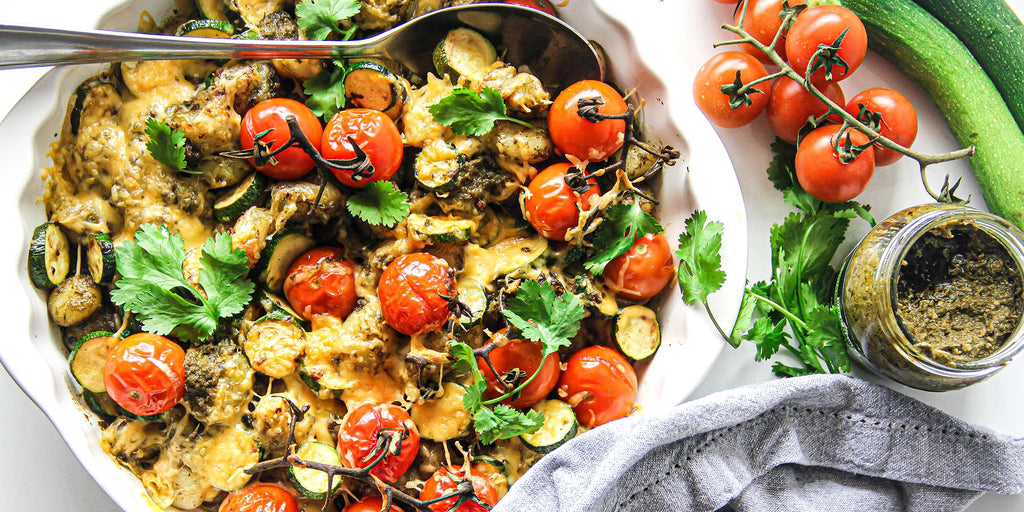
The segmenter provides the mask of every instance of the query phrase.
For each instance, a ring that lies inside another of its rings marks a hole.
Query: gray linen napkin
[[[590,431],[540,460],[495,508],[495,512],[538,510],[556,512],[647,511],[713,511],[728,507],[740,511],[826,512],[831,511],[960,511],[986,490],[1007,494],[1024,492],[1024,439],[1015,439],[979,429],[894,391],[850,377],[832,375],[783,379],[714,394],[676,407],[663,413],[627,418]]]

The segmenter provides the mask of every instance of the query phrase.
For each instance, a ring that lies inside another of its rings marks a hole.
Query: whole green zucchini
[[[893,63],[909,77],[918,83],[938,106],[960,144],[976,146],[976,153],[970,161],[990,211],[1007,219],[1019,227],[1024,228],[1024,136],[995,86],[969,51],[953,33],[921,7],[910,0],[844,0],[843,4],[859,16],[867,28],[869,46]]]

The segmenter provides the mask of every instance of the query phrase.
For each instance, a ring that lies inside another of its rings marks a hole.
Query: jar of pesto
[[[866,368],[911,387],[934,391],[958,389],[994,375],[1024,347],[1024,232],[998,216],[965,206],[936,203],[907,208],[878,223],[851,252],[841,268],[836,294],[842,324],[851,357]]]

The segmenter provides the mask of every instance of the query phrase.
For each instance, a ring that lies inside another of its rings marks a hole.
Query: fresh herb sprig
[[[305,103],[318,117],[328,119],[346,106],[346,99],[344,81],[346,70],[343,63],[335,61],[332,65],[328,64],[316,75],[302,82],[303,91],[307,96]]]
[[[344,40],[351,38],[357,28],[354,24],[347,30],[339,28],[341,22],[354,16],[359,13],[362,4],[357,0],[306,0],[295,5],[295,11],[298,24],[308,38],[316,40],[324,40],[333,34],[340,34]]]
[[[497,121],[501,120],[513,122],[529,128],[534,128],[530,123],[507,115],[507,109],[503,99],[499,92],[489,87],[484,87],[479,94],[467,88],[461,87],[453,90],[449,95],[427,108],[437,123],[450,127],[456,134],[471,136],[481,136],[490,132]]]
[[[186,166],[186,138],[183,130],[173,129],[166,123],[153,118],[148,118],[144,130],[147,137],[146,147],[151,156],[160,163],[176,171],[191,174],[202,174],[198,171],[188,170]]]
[[[592,244],[598,250],[584,265],[587,270],[595,275],[601,275],[608,263],[631,248],[635,240],[649,234],[658,234],[663,232],[663,228],[656,218],[650,214],[643,211],[638,200],[628,203],[621,203],[610,206],[603,213],[603,221],[596,229]]]
[[[382,226],[390,228],[395,226],[410,213],[409,195],[397,189],[394,183],[387,181],[369,183],[346,201],[346,207],[350,214],[363,220],[371,225]]]

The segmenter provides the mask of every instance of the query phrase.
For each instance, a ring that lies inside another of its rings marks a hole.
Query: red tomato
[[[382,498],[378,496],[367,496],[355,502],[348,504],[341,512],[379,512],[382,510],[384,503]],[[404,512],[399,507],[392,505],[388,510],[388,512]]]
[[[805,76],[808,65],[820,45],[832,45],[844,30],[849,29],[838,50],[838,55],[849,67],[848,71],[840,66],[832,66],[832,81],[840,81],[853,74],[863,61],[867,50],[867,37],[865,28],[859,17],[847,8],[836,5],[820,5],[808,9],[801,13],[789,29],[785,47],[790,64],[801,76]],[[825,80],[825,69],[819,69],[811,76],[814,82],[822,84]]]
[[[613,88],[602,81],[584,80],[575,83],[566,88],[559,94],[551,105],[548,117],[548,128],[552,141],[561,152],[581,160],[593,162],[605,160],[622,146],[625,129],[625,119],[608,119],[594,123],[582,118],[578,114],[578,103],[580,99],[601,98],[604,104],[597,108],[599,113],[609,115],[622,115],[628,110],[624,98]]]
[[[819,117],[828,111],[828,106],[816,98],[804,88],[802,84],[785,77],[781,77],[773,81],[766,110],[768,122],[775,134],[780,138],[791,144],[796,144],[800,129],[805,125],[809,117]],[[827,97],[839,105],[845,105],[845,96],[840,85],[833,82],[819,88]],[[836,115],[829,116],[829,121],[842,122]]]
[[[874,154],[871,148],[861,153],[851,163],[843,164],[833,146],[838,136],[841,146],[846,144],[846,138],[848,133],[853,144],[862,145],[869,143],[869,138],[861,132],[851,129],[839,135],[840,125],[828,125],[816,129],[803,138],[796,154],[795,169],[798,181],[805,191],[817,199],[827,202],[842,202],[852,199],[862,192],[872,177],[875,165]]]
[[[736,73],[740,73],[741,81],[745,84],[767,76],[767,72],[762,64],[751,55],[738,51],[726,51],[712,56],[698,71],[693,82],[693,93],[694,101],[707,118],[715,125],[728,128],[736,128],[750,123],[763,112],[768,100],[768,94],[754,92],[750,94],[751,105],[742,105],[735,109],[729,105],[730,96],[722,92],[722,86],[734,84]],[[767,90],[768,84],[762,84],[754,88],[763,91]]]
[[[544,12],[557,17],[557,13],[552,3],[548,0],[501,0],[502,3],[520,5],[530,7]]]
[[[256,483],[237,491],[230,493],[219,506],[219,512],[299,512],[298,502],[295,496],[279,485],[267,483]]]
[[[290,130],[286,122],[288,116],[295,116],[303,133],[312,145],[319,150],[323,131],[320,121],[310,109],[300,102],[284,98],[272,98],[258,103],[246,112],[242,120],[240,134],[240,145],[243,150],[253,150],[255,136],[268,129],[274,130],[261,140],[265,143],[274,142],[270,146],[271,151],[278,149],[290,138]],[[315,166],[314,161],[301,148],[293,147],[281,152],[273,157],[278,163],[255,167],[258,171],[274,179],[287,180],[299,179],[309,173]]]
[[[165,337],[149,333],[137,333],[122,340],[108,357],[104,367],[104,384],[108,395],[119,405],[130,413],[140,416],[149,416],[166,412],[183,399],[185,388],[184,350],[176,343]]]
[[[459,482],[468,478],[462,467],[448,466],[439,469],[425,482],[418,498],[422,501],[428,501],[456,491]],[[495,505],[498,501],[497,492],[489,478],[475,469],[470,468],[468,477],[472,483],[475,494],[479,500],[491,506]],[[457,496],[429,504],[430,510],[437,512],[485,512],[487,509],[474,502],[467,502],[462,504],[457,508],[453,508],[457,500]]]
[[[382,274],[377,289],[384,319],[394,329],[404,334],[413,335],[434,331],[442,327],[450,319],[449,301],[440,296],[455,297],[457,292],[452,268],[442,259],[426,253],[414,253],[400,256],[387,266]]]
[[[415,424],[405,410],[395,405],[366,403],[351,410],[344,419],[338,434],[338,451],[344,466],[352,468],[361,468],[369,466],[372,460],[370,456],[378,442],[378,432],[386,431],[407,432],[407,436],[401,441],[398,455],[388,454],[370,473],[389,483],[397,481],[411,466],[419,450],[420,438]]]
[[[343,259],[341,250],[333,247],[319,247],[311,250],[300,256],[292,265],[284,282],[284,294],[294,310],[307,321],[317,314],[328,314],[344,320],[351,312],[356,305],[355,278],[356,266],[351,262]]]
[[[783,21],[781,15],[783,0],[748,0],[742,27],[758,41],[765,45],[770,45],[775,37]],[[771,59],[763,52],[750,44],[740,44],[739,49],[755,57],[760,61],[766,64],[771,63]],[[786,60],[785,47],[785,36],[776,46],[776,50],[782,59]],[[790,7],[804,4],[804,0],[789,0]],[[734,17],[734,25],[738,24],[741,12],[737,11]],[[735,3],[734,0],[727,3]]]
[[[854,96],[846,106],[846,111],[855,116],[859,114],[861,103],[870,110],[881,114],[882,120],[881,126],[878,130],[881,135],[892,140],[904,147],[909,148],[916,138],[918,127],[916,111],[908,99],[895,90],[881,87],[866,89]],[[876,166],[890,165],[900,159],[904,155],[876,144],[874,148]]]
[[[404,148],[401,136],[393,120],[382,112],[370,109],[355,108],[340,111],[331,118],[323,132],[321,147],[322,156],[327,159],[353,159],[356,155],[347,138],[351,136],[356,143],[367,155],[374,168],[373,176],[357,181],[353,180],[349,171],[331,169],[337,180],[350,187],[361,188],[372,182],[389,180],[401,165]]]
[[[573,191],[565,182],[565,177],[572,165],[568,163],[558,163],[548,167],[536,175],[529,184],[529,194],[525,200],[525,217],[540,234],[550,239],[564,241],[568,230],[579,224],[579,212],[590,208],[591,202],[600,196],[600,190],[594,177],[588,180],[593,186],[581,195]]]
[[[580,422],[587,427],[595,427],[626,416],[630,413],[636,400],[637,378],[634,370],[625,358],[615,350],[604,346],[591,346],[577,352],[570,357],[558,383],[558,394],[572,406]]]
[[[659,293],[676,275],[671,252],[667,239],[663,234],[654,235],[649,234],[635,240],[631,248],[608,263],[602,275],[605,283],[619,298],[635,301],[645,300]]]
[[[501,329],[491,339],[491,343],[507,340],[505,344],[494,349],[490,353],[489,358],[499,374],[503,374],[517,368],[526,373],[526,378],[534,374],[544,359],[544,365],[537,377],[520,391],[520,395],[514,402],[507,399],[502,402],[518,409],[528,408],[546,397],[554,388],[559,378],[561,361],[557,352],[543,358],[543,343],[519,339],[506,340],[507,329]],[[486,379],[487,385],[483,396],[488,399],[493,399],[505,394],[505,390],[482,357],[478,357],[478,364]]]

